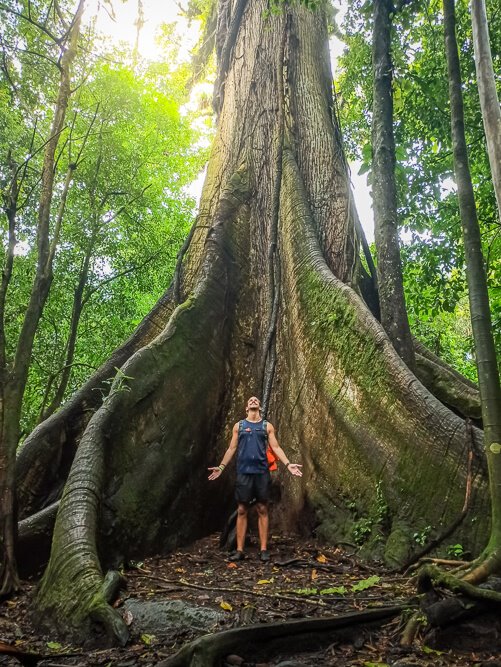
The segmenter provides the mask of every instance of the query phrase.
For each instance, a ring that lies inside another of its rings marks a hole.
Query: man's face
[[[260,407],[260,403],[259,399],[255,397],[251,397],[248,401],[247,406],[247,411],[249,410],[253,410],[261,408]]]

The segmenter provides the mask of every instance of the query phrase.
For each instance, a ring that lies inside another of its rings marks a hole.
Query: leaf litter
[[[176,600],[220,611],[223,615],[219,630],[223,630],[251,623],[273,623],[284,620],[338,615],[363,609],[390,606],[407,601],[416,593],[406,577],[388,573],[381,565],[361,563],[348,550],[302,541],[292,536],[274,537],[270,547],[272,559],[269,563],[260,563],[257,549],[249,549],[245,560],[235,563],[228,562],[228,554],[219,549],[219,535],[213,535],[167,555],[149,558],[123,569],[128,583],[127,591],[122,591],[117,608],[121,609],[126,599],[163,601]],[[61,643],[58,636],[38,633],[31,623],[32,599],[35,587],[35,581],[24,581],[21,593],[0,607],[0,639],[18,650],[37,654],[43,658],[37,663],[42,667],[56,664],[53,653],[56,646],[58,666],[135,667],[155,665],[203,633],[192,628],[178,628],[161,638],[146,632],[134,634],[134,620],[124,608],[122,612],[133,636],[127,647],[86,649]],[[288,662],[299,667],[327,666],[388,667],[445,667],[452,665],[459,667],[501,667],[498,656],[488,652],[467,654],[436,651],[418,643],[408,649],[398,646],[403,622],[396,619],[370,631],[356,631],[349,641],[338,641],[319,651],[276,655],[259,665],[274,667]],[[252,655],[237,656],[242,667],[256,666]],[[20,664],[12,656],[0,657],[0,664]]]

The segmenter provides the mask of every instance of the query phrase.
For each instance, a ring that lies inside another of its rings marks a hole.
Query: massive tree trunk
[[[272,342],[275,358],[268,413],[288,454],[304,463],[303,479],[285,479],[280,517],[292,529],[302,515],[315,517],[316,533],[328,539],[346,538],[354,523],[353,500],[363,517],[381,516],[381,503],[385,503],[385,554],[389,563],[403,561],[412,547],[412,532],[425,526],[446,526],[462,511],[468,449],[476,449],[472,507],[481,520],[463,524],[458,540],[472,550],[485,539],[487,508],[480,431],[474,430],[473,443],[463,420],[430,394],[402,361],[358,292],[359,258],[346,169],[333,111],[325,14],[295,5],[267,18],[266,0],[233,3],[239,15],[221,17],[217,41],[225,71],[218,80],[219,123],[203,194],[200,213],[172,291],[179,305],[162,310],[163,331],[125,359],[108,397],[95,410],[80,441],[58,510],[50,560],[36,600],[40,621],[53,624],[63,633],[81,635],[89,630],[92,618],[101,622],[117,641],[126,641],[127,631],[118,613],[110,607],[103,572],[132,557],[171,548],[221,526],[229,508],[231,471],[216,483],[207,483],[207,467],[219,459],[247,396],[263,392],[263,370]],[[21,477],[27,505],[30,499],[27,462],[44,445],[43,451],[63,450],[61,439],[72,427],[67,420],[72,413],[84,424],[85,401],[81,394],[39,428],[25,446]],[[46,495],[31,505],[37,509],[53,500]],[[220,3],[226,13],[231,3]]]

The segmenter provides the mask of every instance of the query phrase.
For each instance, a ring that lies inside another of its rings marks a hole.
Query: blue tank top
[[[237,474],[257,474],[269,471],[266,453],[267,445],[267,434],[263,426],[263,420],[257,422],[253,422],[243,419],[242,426],[239,430],[237,457]]]

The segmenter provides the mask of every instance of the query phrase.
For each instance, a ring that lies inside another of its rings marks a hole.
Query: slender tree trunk
[[[14,551],[15,535],[15,459],[19,436],[19,426],[24,392],[27,380],[36,330],[47,298],[52,280],[52,263],[56,246],[50,242],[50,218],[55,172],[54,166],[56,149],[64,126],[67,107],[71,91],[71,66],[77,51],[77,45],[85,0],[80,0],[68,38],[68,42],[60,62],[61,74],[59,88],[49,140],[46,145],[44,155],[37,232],[37,269],[29,301],[17,343],[14,361],[3,377],[1,415],[2,431],[0,435],[0,557],[2,562],[0,595],[7,594],[18,586]],[[56,220],[56,229],[60,221]]]
[[[395,148],[393,128],[393,109],[391,43],[392,14],[395,10],[390,0],[374,0],[373,29],[373,71],[374,75],[373,96],[372,145],[373,196],[376,250],[381,322],[398,354],[411,369],[415,368],[414,349],[406,310],[398,233],[397,197],[395,175]]]
[[[485,4],[485,0],[472,0],[471,9],[476,72],[479,94],[488,152],[498,211],[501,220],[501,110],[497,91],[490,46],[488,25]]]
[[[84,291],[87,284],[90,262],[94,248],[96,238],[96,234],[94,231],[88,244],[79,274],[78,282],[74,292],[73,304],[68,338],[66,346],[66,351],[63,370],[54,395],[48,407],[44,410],[40,422],[46,419],[50,416],[60,407],[70,378],[76,345],[79,324],[84,305]]]
[[[443,0],[446,50],[448,70],[454,164],[456,178],[465,252],[470,308],[478,373],[485,448],[487,457],[492,510],[491,521],[491,534],[487,550],[496,559],[501,557],[501,395],[495,347],[493,337],[487,285],[476,206],[469,167],[464,125],[464,119],[460,65],[455,26],[456,26],[454,0]]]

